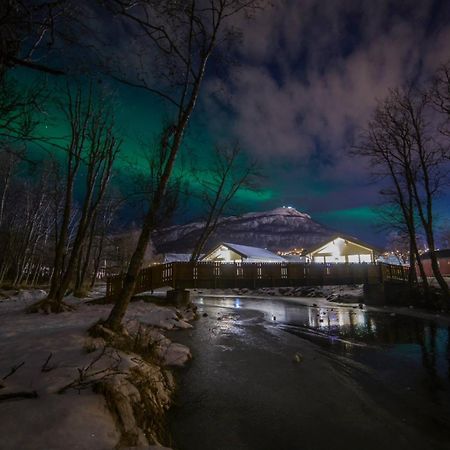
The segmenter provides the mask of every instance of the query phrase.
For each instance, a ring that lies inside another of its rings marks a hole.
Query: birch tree
[[[257,6],[256,0],[221,0],[201,1],[191,0],[184,2],[169,0],[157,1],[151,0],[141,1],[113,0],[115,14],[120,15],[135,32],[139,39],[152,52],[135,54],[139,70],[134,78],[127,78],[122,74],[116,75],[123,81],[151,92],[169,105],[172,111],[170,123],[162,132],[159,152],[165,155],[155,186],[154,192],[149,200],[149,208],[144,218],[138,243],[131,259],[124,277],[123,285],[116,302],[104,325],[113,330],[118,331],[135,288],[145,251],[149,242],[151,233],[156,228],[158,215],[163,205],[165,194],[170,182],[176,159],[182,145],[185,134],[198,100],[209,62],[217,48],[230,34],[227,25],[236,14],[248,12]]]
[[[238,192],[242,189],[256,190],[259,175],[255,161],[248,161],[244,156],[241,147],[237,144],[230,147],[217,145],[214,152],[212,163],[198,178],[200,189],[200,195],[206,214],[204,226],[194,247],[191,257],[191,261],[198,261],[210,237],[216,230],[219,224],[219,221],[228,208]]]
[[[75,275],[76,267],[86,235],[105,193],[111,177],[113,165],[119,150],[121,142],[116,137],[114,133],[114,123],[109,111],[109,105],[101,98],[95,98],[91,85],[86,95],[80,86],[75,89],[67,88],[67,105],[62,103],[62,108],[70,128],[70,137],[66,152],[63,192],[62,217],[56,228],[56,241],[53,273],[49,293],[46,299],[30,307],[30,311],[42,310],[56,312],[61,312],[69,307],[63,303],[63,298]],[[73,210],[75,184],[80,174],[84,180],[84,195],[79,206],[80,213],[74,232],[74,236],[70,246],[70,251],[66,252],[69,240],[69,233]]]

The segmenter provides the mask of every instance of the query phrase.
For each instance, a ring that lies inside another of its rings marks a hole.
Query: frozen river
[[[209,450],[256,449],[261,450],[378,449],[450,449],[450,323],[438,318],[407,316],[389,311],[367,311],[357,307],[337,306],[322,300],[222,297],[196,297],[200,315],[207,314],[196,322],[194,330],[176,332],[175,339],[191,347],[194,357],[190,365],[180,373],[178,402],[171,415],[171,427],[174,440],[173,447],[181,450]]]

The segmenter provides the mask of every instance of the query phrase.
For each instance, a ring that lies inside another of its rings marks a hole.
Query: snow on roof
[[[306,262],[306,256],[300,255],[284,255],[283,258],[288,262],[293,262],[291,263],[300,262]]]
[[[366,243],[362,241],[357,238],[343,234],[336,234],[319,243],[305,250],[305,254],[308,255],[315,252],[319,250],[326,245],[333,241],[337,239],[342,239],[353,243],[368,249],[381,253],[381,250],[370,244]]]
[[[182,253],[167,253],[163,255],[163,263],[182,262],[189,262],[191,257],[191,253],[186,254]]]
[[[223,243],[220,245],[223,245],[238,253],[244,257],[248,259],[263,261],[277,261],[282,262],[286,260],[284,258],[266,249],[260,248],[231,243]]]

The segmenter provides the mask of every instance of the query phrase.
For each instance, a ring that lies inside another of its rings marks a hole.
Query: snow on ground
[[[183,329],[192,328],[192,325],[187,322],[179,311],[174,308],[170,308],[154,305],[142,301],[133,303],[127,315],[127,319],[138,318],[143,323],[147,325],[167,330],[171,330],[175,328]],[[189,315],[190,319],[187,319],[192,321],[193,317]]]
[[[1,425],[0,448],[4,450],[53,450],[61,449],[98,450],[115,448],[121,436],[117,422],[110,413],[103,395],[94,393],[91,387],[101,378],[115,392],[117,382],[130,391],[139,400],[140,393],[127,381],[130,374],[151,377],[155,375],[156,400],[163,409],[167,409],[173,384],[170,373],[158,366],[182,366],[191,356],[189,349],[181,344],[173,343],[162,334],[162,330],[184,329],[192,326],[187,322],[195,316],[192,311],[159,306],[141,301],[131,304],[125,319],[126,326],[131,333],[139,327],[139,323],[151,326],[148,330],[159,361],[156,365],[147,364],[137,355],[132,355],[101,345],[102,340],[88,338],[86,330],[101,318],[106,318],[111,305],[89,305],[80,299],[68,298],[67,302],[77,307],[75,311],[48,315],[24,313],[25,307],[45,296],[45,291],[3,291],[0,297],[0,421]],[[148,440],[143,435],[138,438],[142,445],[148,446]],[[132,426],[125,421],[121,425],[123,431]]]

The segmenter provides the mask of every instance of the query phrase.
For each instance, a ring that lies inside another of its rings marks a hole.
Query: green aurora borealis
[[[237,195],[231,212],[237,214],[254,211],[263,211],[285,205],[290,205],[301,211],[311,215],[313,219],[332,229],[339,230],[374,242],[383,243],[384,236],[377,235],[379,217],[374,206],[362,204],[352,207],[342,206],[333,202],[328,205],[327,198],[335,192],[343,188],[343,196],[348,195],[343,187],[317,176],[318,171],[306,163],[304,168],[301,163],[291,164],[285,159],[269,159],[261,163],[264,178],[258,191],[242,189]],[[117,175],[113,182],[121,190],[126,191],[134,175],[145,174],[147,165],[140,142],[154,142],[164,120],[170,112],[152,95],[142,90],[107,82],[108,89],[114,91],[113,96],[117,130],[123,139],[121,153],[116,163]],[[202,207],[196,199],[195,193],[198,188],[198,181],[185,169],[191,163],[202,170],[203,176],[208,176],[208,163],[215,140],[208,128],[208,117],[200,105],[196,111],[186,135],[182,150],[178,158],[175,175],[182,173],[191,193],[185,205],[174,216],[174,223],[183,223],[202,218]],[[61,145],[67,135],[67,129],[62,115],[50,106],[43,114],[45,119],[40,126],[39,133],[43,136],[56,137]],[[446,217],[445,201],[440,206],[442,219]],[[303,176],[294,176],[299,167]],[[222,140],[228,132],[224,125]],[[59,83],[54,92],[62,89]],[[27,74],[20,73],[22,81]],[[136,217],[129,217],[131,223]]]
[[[148,162],[145,155],[148,150],[157,139],[163,122],[170,114],[162,103],[157,101],[154,96],[142,90],[123,86],[117,83],[108,83],[108,91],[113,91],[112,97],[117,133],[123,140],[120,154],[115,164],[117,174],[114,181],[119,189],[126,190],[132,176],[146,175]],[[196,120],[195,115],[186,134],[182,148],[177,160],[174,177],[182,175],[189,188],[194,194],[198,186],[198,181],[190,172],[188,168],[191,162],[202,171],[203,177],[208,177],[208,161],[214,144],[214,140],[200,120]],[[37,129],[37,135],[63,146],[67,139],[69,129],[63,116],[54,104],[49,103],[39,119],[40,123]],[[239,213],[251,205],[255,210],[259,209],[276,197],[276,192],[268,186],[255,191],[246,189],[239,190],[234,202],[239,205]],[[31,149],[33,157],[39,161],[52,146],[42,144],[37,147],[32,145]],[[65,87],[51,79],[51,90],[56,97],[64,98]],[[26,83],[29,72],[18,71],[21,82]],[[191,211],[189,219],[201,217],[201,211]],[[177,217],[177,222],[182,221],[183,217]],[[54,154],[60,150],[53,149]]]

